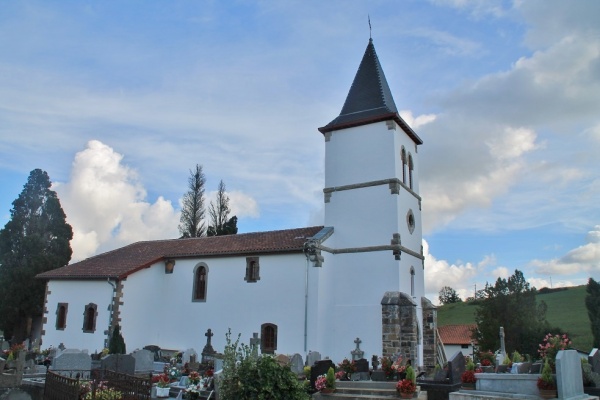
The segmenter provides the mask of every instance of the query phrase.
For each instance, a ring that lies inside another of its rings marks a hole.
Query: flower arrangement
[[[554,370],[555,360],[558,351],[567,349],[573,343],[566,334],[560,335],[559,334],[553,335],[549,333],[544,337],[543,342],[539,345],[538,352],[540,357],[549,361],[551,369]]]
[[[349,374],[355,372],[356,370],[356,365],[354,360],[350,362],[346,357],[342,362],[338,364],[338,368],[342,371]]]
[[[396,373],[402,373],[406,371],[406,366],[403,365],[402,360],[402,356],[399,356],[394,362],[389,358],[384,356],[380,359],[381,363],[381,367],[385,374],[386,378],[391,379]]]
[[[165,374],[159,374],[161,375],[157,375],[156,383],[158,387],[165,388],[169,387],[171,381],[169,375]],[[154,379],[153,377],[153,381],[154,383]]]
[[[185,396],[188,399],[197,399],[199,398],[201,393],[205,386],[204,384],[204,380],[202,379],[196,384],[190,384],[185,390],[186,393]]]
[[[90,400],[94,399],[101,400],[118,400],[123,399],[123,394],[119,391],[109,387],[106,381],[98,381],[95,385],[89,381],[82,382],[80,387],[79,398],[83,400]],[[93,386],[96,386],[95,391],[93,390]]]
[[[171,381],[175,381],[179,379],[181,375],[181,373],[178,367],[174,366],[173,366],[168,369],[167,374]]]
[[[315,381],[315,389],[319,391],[320,391],[326,388],[327,384],[327,378],[325,374],[318,376]]]
[[[413,394],[416,390],[416,384],[410,379],[403,379],[399,381],[398,381],[396,385],[396,388],[397,392],[407,394]]]
[[[493,366],[495,361],[495,354],[490,351],[486,351],[488,352],[480,352],[479,354],[479,358],[481,366]]]
[[[345,371],[341,370],[335,373],[335,377],[337,380],[341,380],[345,378],[347,373]]]
[[[556,384],[553,377],[552,373],[552,369],[550,365],[549,360],[546,358],[540,377],[538,377],[537,384],[538,389],[545,390],[556,390]]]
[[[196,371],[191,371],[188,376],[189,382],[192,384],[197,384],[199,383],[201,378],[200,374]]]
[[[466,370],[461,376],[461,382],[464,383],[474,383],[476,382],[475,371],[473,370]]]
[[[208,368],[205,372],[205,374],[204,372],[205,377],[209,378],[213,377],[214,373],[214,370],[212,368]]]

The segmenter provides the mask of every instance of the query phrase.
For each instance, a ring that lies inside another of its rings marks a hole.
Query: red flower
[[[416,390],[416,385],[412,380],[408,379],[403,379],[398,382],[396,386],[396,390],[401,393],[414,393]]]
[[[461,376],[461,381],[464,383],[474,383],[476,382],[475,371],[471,370],[466,370]]]

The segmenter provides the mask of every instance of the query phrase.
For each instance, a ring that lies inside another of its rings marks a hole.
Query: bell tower
[[[325,139],[325,227],[333,227],[333,234],[323,243],[324,261],[319,280],[319,344],[333,357],[347,357],[348,346],[359,336],[366,357],[386,355],[385,334],[382,327],[382,298],[386,298],[386,293],[403,293],[408,300],[413,302],[417,320],[423,321],[421,299],[424,295],[424,268],[422,248],[421,211],[418,176],[418,147],[423,141],[400,116],[374,47],[374,42],[370,39],[340,114],[328,124],[318,129]],[[415,362],[422,357],[422,331],[420,326],[414,326],[419,337],[410,353]]]

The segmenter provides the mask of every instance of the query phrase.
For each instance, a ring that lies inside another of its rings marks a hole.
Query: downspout
[[[108,335],[106,339],[105,340],[105,347],[107,348],[109,344],[110,338],[110,336],[112,332],[112,322],[114,318],[114,301],[116,294],[116,284],[109,279],[111,278],[107,278],[107,283],[111,285],[113,289],[113,290],[110,302],[110,309],[109,320]]]
[[[304,347],[305,359],[307,356],[307,346],[308,324],[308,297],[309,275],[309,259],[307,254],[306,258],[305,281],[305,299],[304,322]]]

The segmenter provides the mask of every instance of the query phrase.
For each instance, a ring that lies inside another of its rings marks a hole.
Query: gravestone
[[[316,362],[321,360],[321,354],[317,351],[309,351],[308,355],[307,356],[307,365],[309,366],[313,366]]]
[[[530,372],[528,373],[533,374],[541,374],[542,367],[542,363],[538,362],[531,364]]]
[[[352,360],[354,360],[355,361],[363,358],[365,352],[360,349],[360,343],[362,343],[362,341],[357,337],[354,341],[355,345],[356,343],[356,347],[352,352],[351,350]]]
[[[304,373],[304,364],[302,356],[297,353],[292,356],[292,357],[290,361],[290,365],[291,369],[292,372],[298,375]]]
[[[515,373],[521,374],[525,374],[529,373],[530,370],[532,365],[530,362],[521,362],[523,363],[518,363],[517,372]]]
[[[496,369],[496,372],[499,373],[505,373],[509,372],[508,365],[506,364],[499,364]]]
[[[593,372],[600,373],[600,350],[597,348],[592,349],[592,350],[588,356],[588,361],[591,366]]]
[[[154,353],[146,349],[137,350],[132,353],[132,355],[135,359],[135,369],[136,373],[151,373],[154,369]]]
[[[55,356],[52,360],[52,364],[50,369],[59,374],[64,375],[72,375],[71,372],[77,372],[81,371],[81,377],[85,378],[89,378],[89,373],[91,369],[91,356],[85,351],[74,349],[65,349]]]
[[[355,361],[356,371],[352,373],[352,381],[361,381],[368,380],[370,379],[369,368],[369,364],[367,360],[363,358],[360,359]]]
[[[329,368],[335,368],[334,364],[331,360],[327,359],[328,360],[322,360],[318,361],[311,367],[310,380],[310,387],[315,389],[315,382],[317,378],[321,375],[327,374]]]
[[[483,373],[494,373],[494,367],[492,366],[484,366],[480,367]]]
[[[275,358],[276,362],[281,366],[285,366],[289,365],[290,361],[290,358],[287,356],[282,354],[278,354]]]
[[[182,361],[183,364],[196,361],[198,356],[197,352],[192,348],[190,348],[183,352]]]
[[[130,375],[134,375],[136,367],[136,359],[132,355],[118,354],[110,354],[101,360],[101,368]]]
[[[372,358],[371,362],[373,371],[377,370],[379,366],[380,363],[378,358],[377,355],[373,355]]]
[[[161,348],[159,346],[153,345],[148,345],[143,348],[144,349],[150,351],[153,353],[154,361],[159,361],[160,359],[160,352]]]
[[[575,398],[584,396],[581,364],[580,358],[576,350],[560,350],[556,357],[556,375],[558,395],[558,399],[564,399]]]
[[[500,330],[499,333],[501,347],[501,351],[500,353],[503,357],[504,358],[506,357],[505,340],[505,334],[503,326],[498,329]]]
[[[466,365],[464,356],[461,351],[457,351],[448,361],[448,376],[450,384],[461,383],[461,377],[465,370],[465,365]]]

